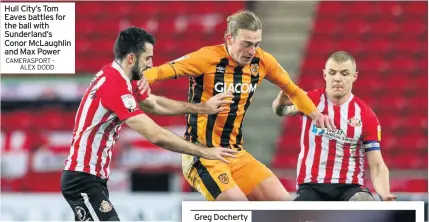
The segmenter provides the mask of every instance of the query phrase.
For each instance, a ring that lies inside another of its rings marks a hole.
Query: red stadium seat
[[[225,4],[225,2],[221,1],[217,2],[216,1],[216,6],[215,11],[218,12],[223,12],[224,14],[224,16],[237,12],[240,10],[246,9],[246,6],[243,1],[232,1]]]
[[[320,20],[322,24],[320,26],[316,26],[313,28],[313,32],[316,34],[327,34],[331,35],[335,34],[340,31],[339,28],[339,26],[332,21],[328,20]]]
[[[194,7],[198,9],[199,10],[195,10],[194,13],[200,15],[215,13],[214,8],[215,10],[218,4],[217,2],[212,2],[208,1],[206,2],[195,2],[193,6]]]
[[[345,7],[343,7],[343,10],[348,11],[347,15],[352,16],[356,16],[361,18],[365,18],[369,17],[374,16],[377,14],[377,6],[376,2],[363,1],[361,2],[351,2],[343,3]]]
[[[89,20],[89,21],[94,18],[93,17],[97,17],[106,13],[102,10],[103,8],[103,4],[105,3],[99,2],[78,2],[75,6],[77,20],[79,20],[81,17],[83,21],[84,20]],[[92,18],[88,18],[88,17],[92,17]]]
[[[427,52],[427,47],[425,50],[424,45],[424,43],[419,41],[409,41],[402,39],[395,42],[395,50],[402,52],[409,53],[411,53],[417,51],[422,51],[426,50]]]
[[[385,1],[387,2],[376,2],[377,9],[381,16],[389,16],[394,15],[400,12],[401,10],[400,2],[391,2]]]
[[[8,121],[4,123],[8,124],[12,124],[15,126],[11,126],[11,128],[18,129],[22,129],[26,130],[34,127],[37,126],[34,121],[33,114],[29,112],[23,111],[17,111],[11,113],[7,116],[8,120]]]
[[[352,38],[354,37],[356,38],[363,34],[364,34],[368,33],[369,29],[370,26],[369,26],[368,22],[367,22],[361,18],[357,17],[353,17],[349,19],[348,19],[345,25],[340,26],[342,32],[347,35],[348,38]]]
[[[330,2],[318,3],[318,11],[317,15],[319,16],[330,15],[336,15],[344,12],[343,11],[344,6],[341,2],[329,1]]]
[[[393,47],[393,42],[385,39],[370,39],[369,41],[364,43],[365,47],[366,47],[366,51],[374,51],[379,56],[378,52],[379,53],[390,53]]]
[[[374,22],[371,23],[369,29],[369,33],[374,36],[378,35],[387,37],[387,35],[398,34],[399,30],[399,28],[398,24],[390,19],[384,19],[386,20],[381,20]]]
[[[350,41],[350,39],[346,39],[346,38],[339,41],[337,41],[335,45],[335,49],[334,47],[333,50],[338,51],[345,51],[349,52],[353,54],[356,54],[360,52],[364,49],[364,43],[363,43],[359,41]]]
[[[426,2],[402,2],[402,3],[407,9],[406,11],[412,15],[416,15],[427,16],[428,8],[428,3]]]
[[[123,4],[123,2],[118,2],[113,1],[109,2],[104,2],[102,5],[102,9],[103,11],[108,17],[117,19],[123,17],[130,16],[132,13],[135,3],[133,2],[129,4]]]
[[[406,23],[401,26],[401,35],[405,35],[414,38],[419,35],[425,34],[425,32],[427,37],[427,35],[428,27],[423,24],[424,23],[414,22],[409,22],[411,23]]]
[[[142,1],[138,2],[134,2],[134,5],[131,1],[126,4],[133,4],[132,10],[134,16],[139,16],[139,17],[143,16],[147,16],[148,18],[155,17],[155,18],[159,16],[163,11],[168,9],[168,7],[164,7],[164,5],[162,5],[162,2],[148,1]],[[121,4],[125,4],[122,1]]]
[[[420,73],[427,73],[428,71],[428,67],[427,50],[427,43],[426,46],[426,56],[421,59],[417,61],[416,62],[416,68],[419,72]],[[425,82],[423,81],[421,82],[426,84],[427,87],[427,81]],[[427,79],[427,76],[424,77]]]
[[[411,179],[406,181],[406,186],[409,190],[406,191],[411,192],[428,192],[428,180],[426,179]]]
[[[65,126],[63,121],[66,120],[67,117],[66,117],[61,109],[53,107],[47,110],[42,110],[39,112],[33,117],[36,124],[36,125],[41,126],[46,130],[60,130],[64,129]]]

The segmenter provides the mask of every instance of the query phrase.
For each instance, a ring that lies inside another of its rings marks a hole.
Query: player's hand
[[[144,100],[149,96],[151,92],[148,81],[143,77],[141,80],[137,81],[132,81],[133,95],[137,100],[139,102]]]
[[[227,110],[226,105],[234,103],[234,101],[232,101],[233,96],[232,93],[228,92],[229,93],[221,93],[214,96],[204,103],[201,103],[201,112],[198,113],[209,114],[215,114]]]
[[[215,147],[217,148],[204,148],[202,151],[202,157],[206,159],[213,160],[220,160],[226,163],[230,163],[229,162],[226,158],[227,157],[235,158],[235,155],[233,155],[238,153],[238,151],[230,149],[231,148],[219,148]]]
[[[148,96],[151,92],[149,85],[149,83],[143,76],[141,80],[139,80],[138,85],[138,90],[139,94],[143,94],[147,91]]]
[[[397,196],[389,193],[390,194],[384,195],[380,195],[380,199],[383,201],[395,201],[397,198]]]
[[[324,129],[330,129],[328,130],[336,129],[336,127],[332,118],[331,118],[327,115],[323,114],[319,111],[314,111],[316,112],[311,113],[310,116],[313,120],[314,122],[315,120],[316,127]]]

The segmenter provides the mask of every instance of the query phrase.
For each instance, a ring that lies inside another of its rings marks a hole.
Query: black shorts
[[[109,199],[109,193],[107,187],[107,181],[103,179],[87,173],[83,172],[67,171],[63,171],[61,179],[61,184],[62,194],[71,207],[74,213],[76,221],[98,221],[119,220],[117,213]]]
[[[364,192],[369,193],[372,197],[372,195],[368,188],[358,184],[327,184],[309,183],[305,183],[300,185],[296,194],[296,197],[294,201],[349,201],[351,197],[355,194],[359,192]]]

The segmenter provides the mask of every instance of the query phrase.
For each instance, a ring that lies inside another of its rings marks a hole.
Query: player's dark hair
[[[115,59],[121,60],[126,57],[129,53],[133,53],[139,56],[143,52],[145,52],[145,46],[144,48],[145,43],[149,43],[154,45],[156,41],[153,35],[141,28],[133,27],[129,27],[129,28],[122,30],[119,34],[114,45],[114,53]]]

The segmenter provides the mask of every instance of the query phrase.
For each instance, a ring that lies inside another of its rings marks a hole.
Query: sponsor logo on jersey
[[[313,123],[311,132],[318,136],[324,136],[331,140],[336,140],[337,142],[344,143],[356,144],[358,141],[358,139],[356,138],[351,138],[347,137],[343,130],[339,129],[331,130],[325,129],[327,130],[316,127]]]
[[[353,127],[361,127],[362,125],[362,121],[359,119],[355,117],[352,118],[351,117],[348,121],[348,124]]]
[[[239,83],[234,85],[235,84],[227,84],[219,82],[215,84],[215,91],[219,93],[225,93],[229,92],[236,93],[248,93],[256,91],[257,83],[251,84],[244,83],[246,84]]]

